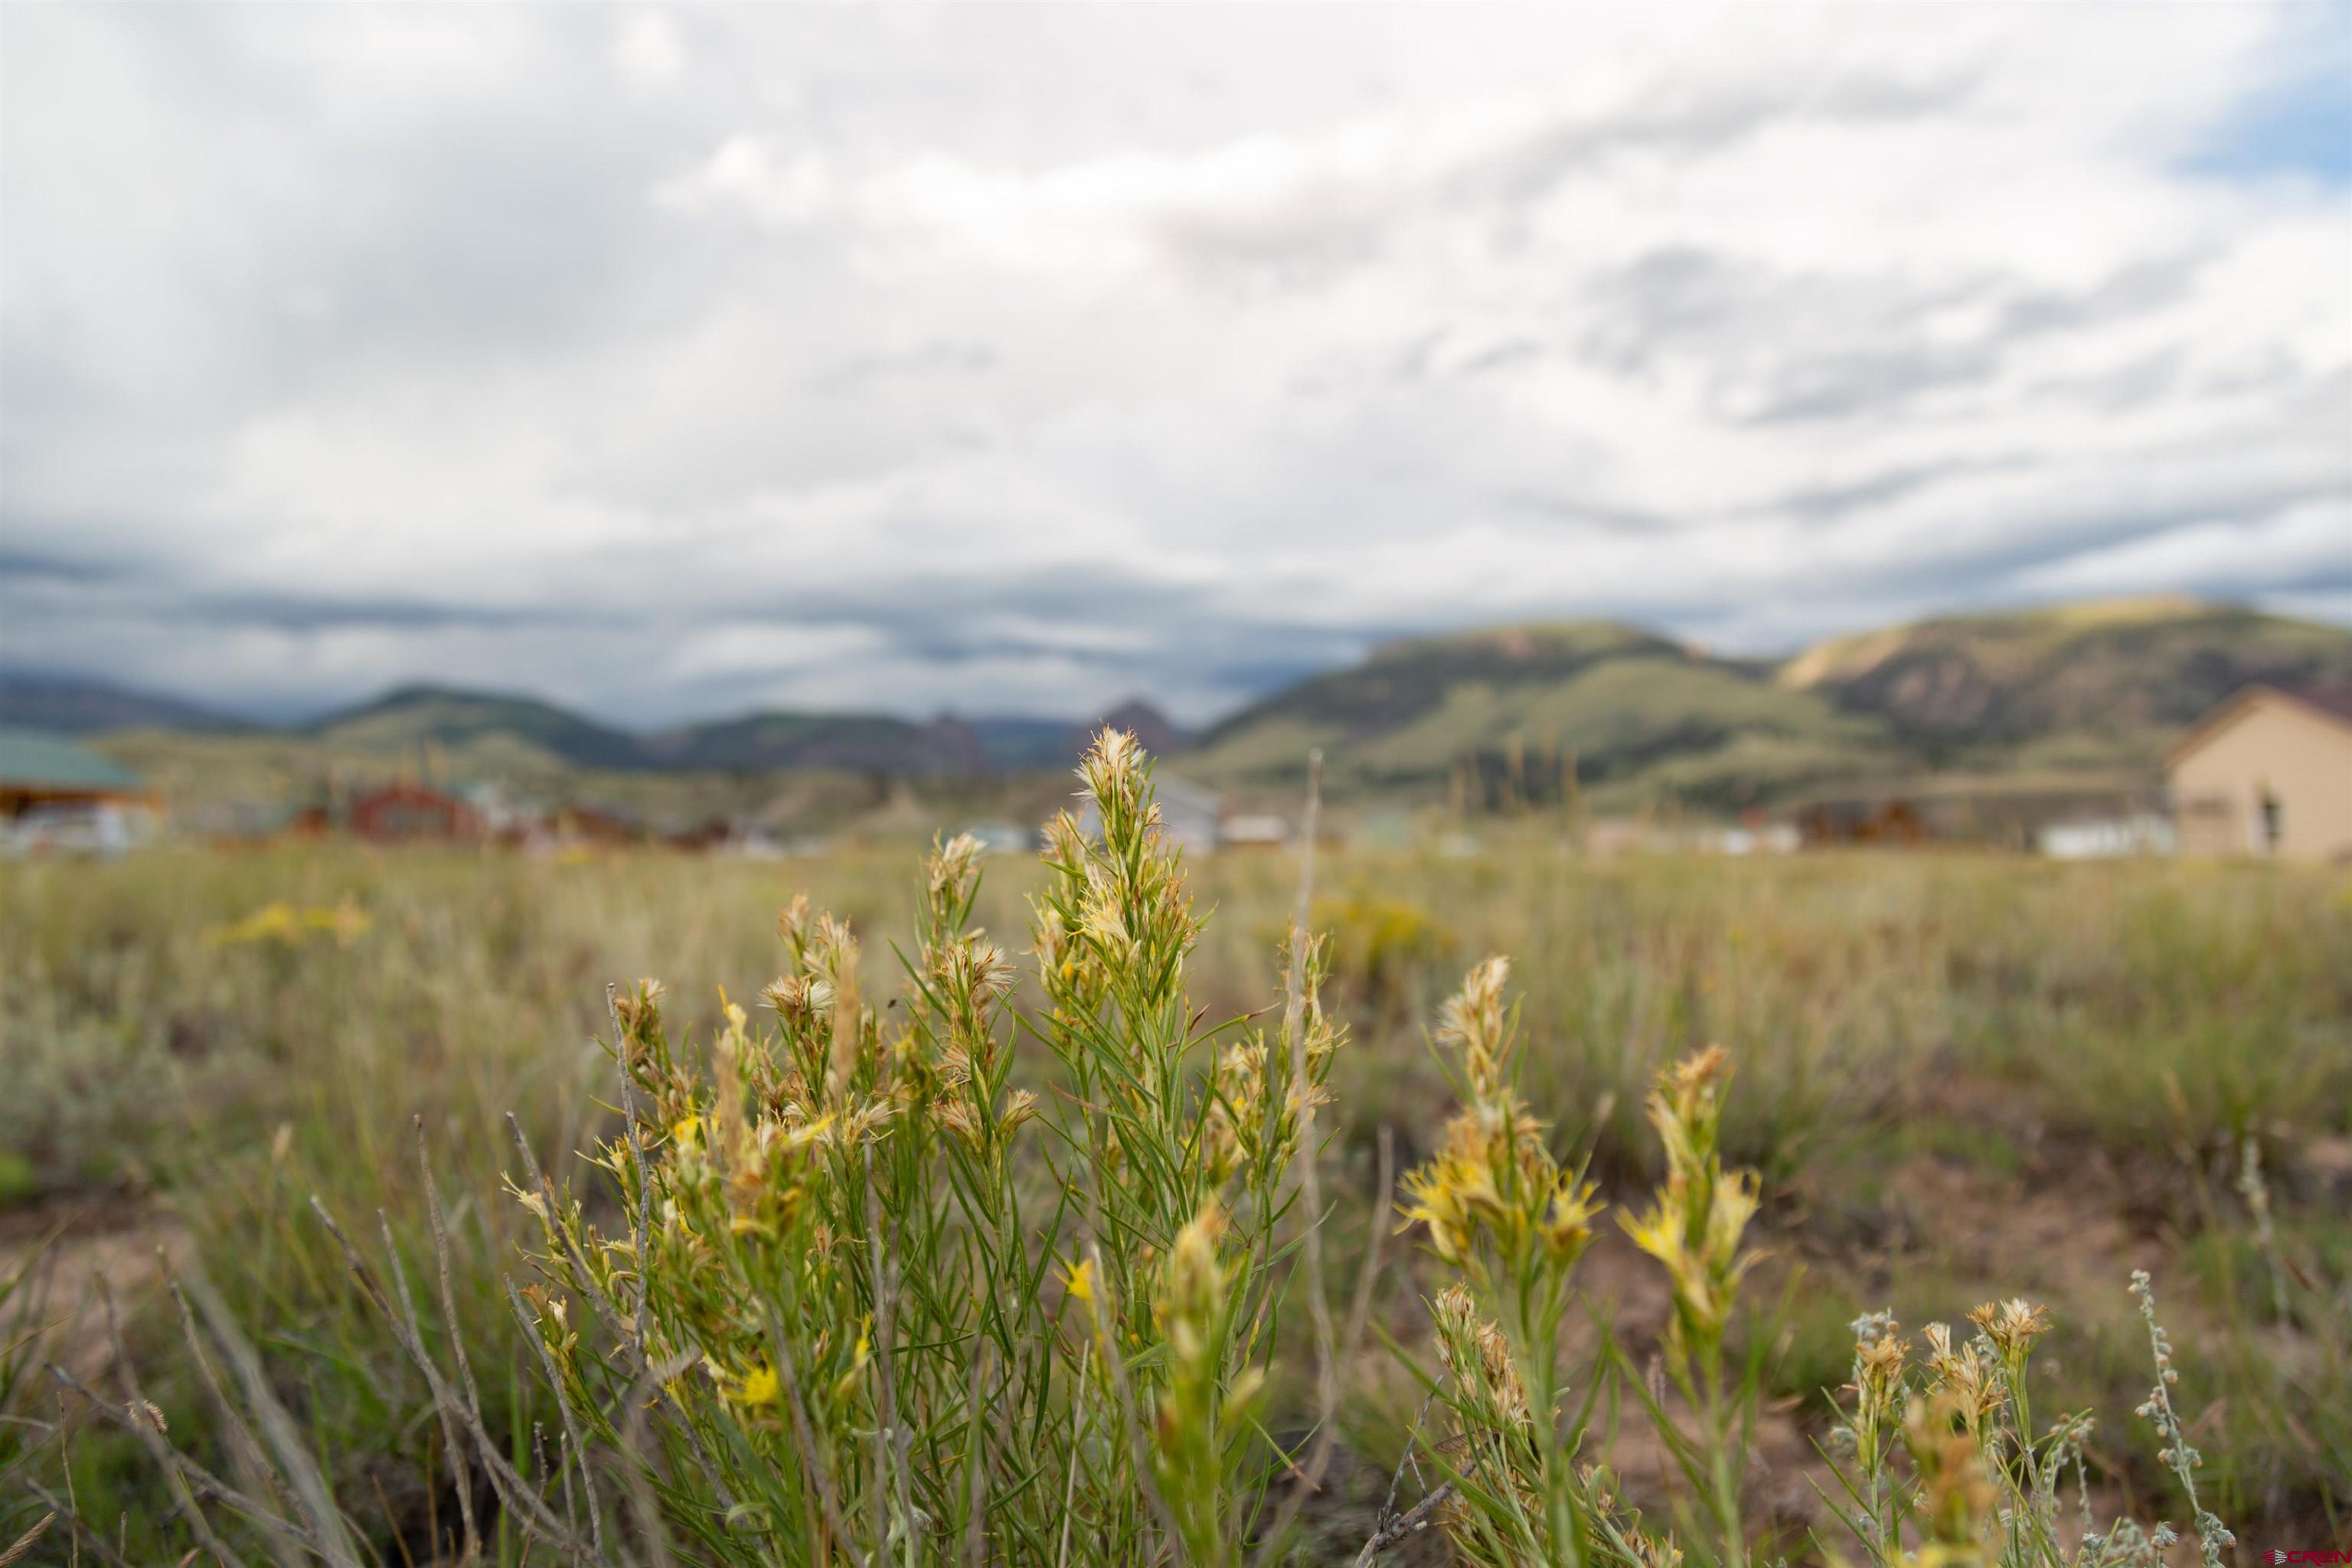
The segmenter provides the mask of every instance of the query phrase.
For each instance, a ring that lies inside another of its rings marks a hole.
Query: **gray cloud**
[[[2012,471],[2025,465],[2028,459],[2013,456],[1937,463],[1907,464],[1840,483],[1804,487],[1774,499],[1767,510],[1780,510],[1807,519],[1836,520],[1858,512],[1867,513],[1938,486],[1972,476]]]
[[[30,588],[37,584],[79,586],[117,583],[130,574],[118,564],[76,559],[33,551],[0,549],[0,581],[5,581],[13,588]]]
[[[1620,375],[1648,374],[1676,362],[1701,363],[1711,375],[1719,405],[1733,417],[1759,423],[1894,414],[1921,394],[1992,382],[2006,363],[2043,336],[2076,333],[2159,311],[2187,297],[2199,260],[2180,257],[2130,262],[2085,289],[2059,289],[1994,275],[1920,280],[1906,268],[1850,272],[1775,273],[1734,255],[1670,246],[1648,252],[1594,281],[1594,321],[1581,350],[1593,363]]]

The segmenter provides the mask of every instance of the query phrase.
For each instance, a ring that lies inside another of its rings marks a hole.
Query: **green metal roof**
[[[56,732],[0,725],[0,787],[80,790],[98,792],[132,791],[143,788],[142,781],[129,770]]]

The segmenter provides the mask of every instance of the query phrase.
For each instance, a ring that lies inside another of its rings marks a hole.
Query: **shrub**
[[[1344,987],[1349,1000],[1377,1019],[1422,1005],[1423,981],[1458,945],[1454,937],[1419,905],[1360,888],[1345,897],[1316,900],[1310,922],[1328,945],[1330,972],[1335,987]]]

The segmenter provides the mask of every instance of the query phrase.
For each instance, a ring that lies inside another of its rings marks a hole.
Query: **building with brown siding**
[[[158,800],[140,778],[109,759],[89,750],[64,734],[0,725],[0,850],[21,853],[59,850],[109,853],[145,842],[153,836],[160,816]]]
[[[465,801],[438,791],[404,783],[356,795],[350,803],[347,820],[353,836],[373,842],[398,842],[447,840],[472,841],[479,838],[483,831],[478,815]]]
[[[105,806],[154,808],[154,797],[137,775],[62,734],[10,726],[0,728],[0,817],[14,817],[39,808],[89,809]]]
[[[2310,862],[2352,862],[2352,691],[2296,691],[2255,684],[2240,691],[2204,718],[2166,753],[2165,767],[2180,853],[2193,855],[2250,855]]]

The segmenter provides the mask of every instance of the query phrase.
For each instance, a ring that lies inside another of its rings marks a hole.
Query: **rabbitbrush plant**
[[[1323,1480],[1380,1252],[1376,1232],[1345,1333],[1334,1327],[1318,1252],[1318,1115],[1343,1033],[1322,1006],[1323,949],[1295,921],[1278,1021],[1204,1025],[1185,984],[1202,926],[1132,738],[1106,731],[1082,765],[1100,837],[1064,814],[1050,827],[1030,934],[1036,1005],[1016,1011],[1017,963],[973,921],[979,849],[964,837],[935,848],[895,995],[868,985],[877,963],[845,925],[797,901],[780,919],[782,973],[754,1002],[722,998],[722,1026],[705,1047],[674,1037],[653,981],[611,997],[618,1128],[595,1151],[601,1191],[559,1188],[520,1136],[513,1195],[537,1224],[527,1279],[506,1291],[556,1418],[535,1433],[493,1431],[462,1340],[436,1354],[396,1247],[370,1261],[320,1206],[362,1288],[428,1388],[457,1513],[443,1543],[453,1561],[751,1564],[1238,1564],[1297,1559],[1298,1513]],[[1667,1275],[1674,1315],[1649,1372],[1611,1340],[1575,1386],[1562,1346],[1601,1205],[1517,1092],[1521,1051],[1500,957],[1475,965],[1435,1031],[1460,1107],[1399,1205],[1447,1279],[1429,1304],[1433,1365],[1414,1367],[1442,1414],[1404,1456],[1425,1489],[1383,1510],[1357,1563],[1436,1529],[1464,1563],[1664,1568],[1683,1558],[1744,1565],[1758,1540],[1744,1502],[1769,1338],[1740,1319],[1757,1179],[1724,1169],[1718,1139],[1728,1059],[1709,1049],[1661,1074],[1648,1109],[1666,1172],[1647,1208],[1620,1223]],[[2026,1384],[2041,1314],[2019,1301],[1981,1311],[1969,1344],[1931,1328],[1924,1373],[1883,1314],[1862,1320],[1834,1516],[1852,1538],[1819,1545],[1889,1567],[2094,1568],[2153,1561],[2163,1534],[2062,1524],[2057,1499],[2068,1468],[2084,1490],[2083,1418],[2035,1430]],[[63,1382],[137,1437],[158,1464],[194,1558],[386,1562],[352,1530],[250,1342],[195,1280],[184,1333],[221,1418],[234,1484],[172,1444],[153,1406]],[[1602,1390],[1630,1385],[1683,1479],[1654,1524],[1630,1502],[1594,1418]],[[1283,1374],[1302,1337],[1312,1342],[1313,1431],[1286,1439],[1275,1406],[1309,1381]],[[2184,1485],[2193,1461],[2162,1384],[2151,1403]],[[427,1167],[442,1311],[453,1320],[448,1244]],[[1024,1034],[1052,1060],[1033,1086],[1013,1081]],[[107,1528],[53,1503],[102,1561]],[[2229,1537],[2200,1510],[2209,1564]]]

